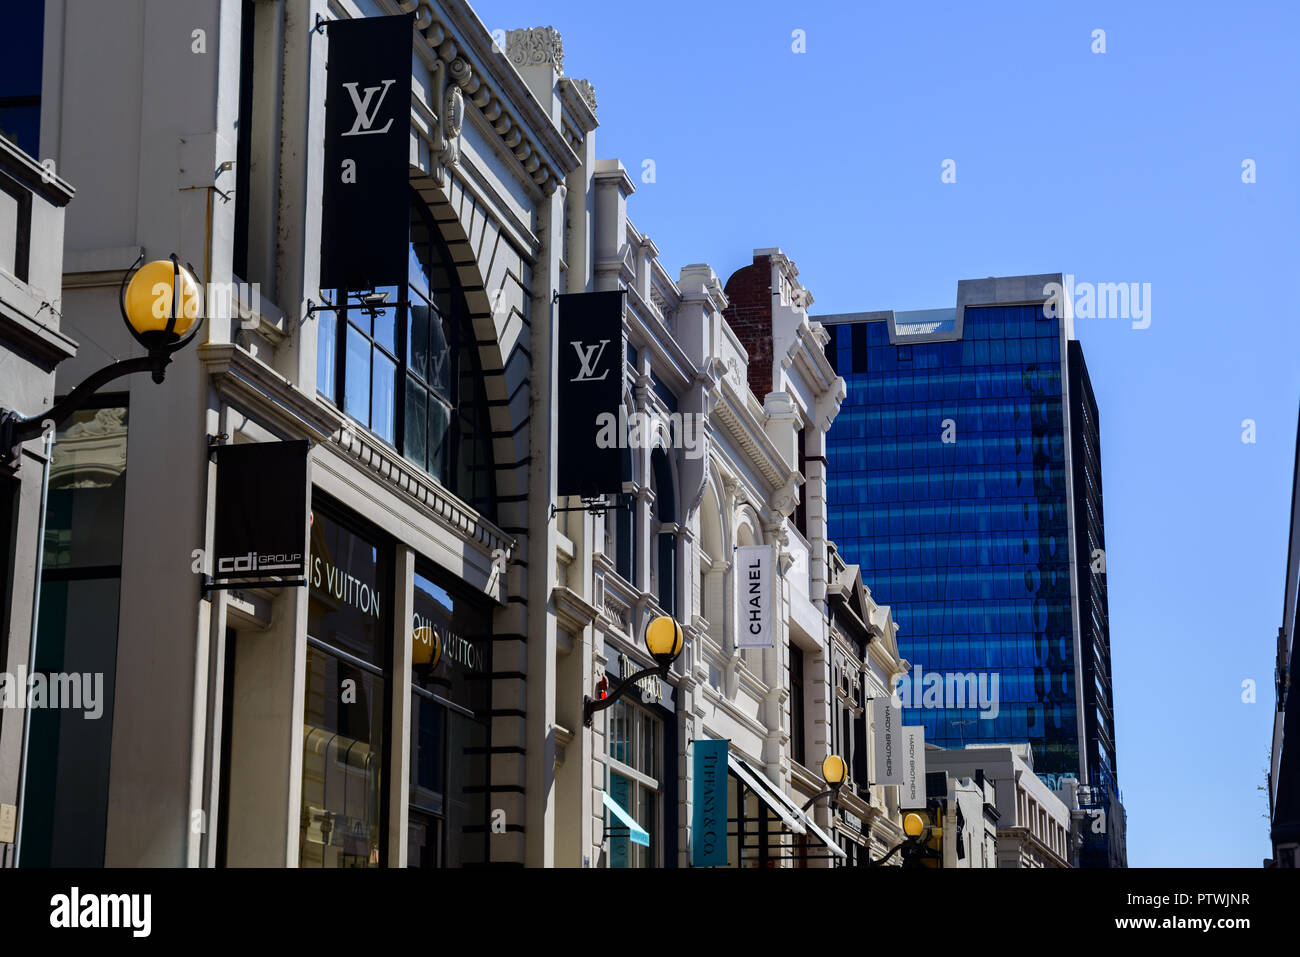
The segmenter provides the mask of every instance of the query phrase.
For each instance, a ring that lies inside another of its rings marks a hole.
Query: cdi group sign
[[[308,514],[308,442],[302,441],[227,444],[211,450],[217,465],[215,502],[213,578],[220,580],[276,580],[306,574]]]

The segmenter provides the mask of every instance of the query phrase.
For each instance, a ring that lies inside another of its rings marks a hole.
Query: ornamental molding
[[[518,69],[535,66],[548,66],[553,68],[558,75],[563,76],[563,47],[561,34],[550,26],[510,30],[506,31],[506,55],[510,62]]]
[[[434,73],[445,71],[445,82],[456,86],[477,109],[503,149],[513,155],[532,184],[546,196],[551,196],[567,175],[581,165],[578,156],[501,49],[484,28],[476,13],[462,0],[446,0],[436,8],[431,0],[388,0],[382,5],[397,11],[416,14],[416,31],[422,36],[434,60]],[[445,112],[447,108],[441,79],[437,77],[435,106]]]
[[[439,158],[443,165],[454,168],[459,165],[460,141],[464,116],[464,97],[459,85],[449,84],[443,99],[441,121],[440,126],[443,140],[445,144]]]
[[[578,91],[593,113],[596,113],[598,105],[593,85],[588,79],[576,79],[573,82]]]
[[[600,615],[600,610],[568,586],[557,586],[551,591],[558,624],[563,630],[580,635],[587,626],[593,624]]]
[[[75,423],[64,432],[64,440],[96,436],[118,435],[125,431],[123,420],[126,411],[123,407],[99,408],[90,420]]]
[[[296,385],[267,365],[232,343],[209,343],[199,347],[198,354],[219,393],[226,399],[273,428],[287,438],[304,438],[318,442],[326,440],[343,425],[344,418],[339,411],[299,389]]]
[[[497,527],[419,468],[370,434],[356,429],[348,422],[329,439],[328,448],[382,484],[391,493],[461,540],[490,554],[499,549],[511,558],[517,546],[517,541]]]
[[[778,452],[766,435],[751,427],[737,410],[738,398],[734,393],[728,380],[722,380],[722,399],[712,411],[711,416],[721,422],[772,488],[780,488],[784,486],[788,472]]]

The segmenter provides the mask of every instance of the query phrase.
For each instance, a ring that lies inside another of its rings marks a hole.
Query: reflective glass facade
[[[829,436],[829,534],[848,562],[858,564],[877,601],[893,607],[902,655],[913,665],[914,707],[905,708],[904,724],[925,726],[927,741],[953,748],[976,742],[1031,742],[1040,777],[1081,772],[1076,686],[1062,350],[1065,342],[1058,318],[1044,316],[1040,305],[967,307],[960,341],[890,343],[888,320],[827,321],[829,358],[849,389]],[[976,674],[983,696],[967,695],[948,676]],[[941,334],[953,326],[927,322],[911,327]],[[922,694],[934,672],[942,683],[937,693]]]

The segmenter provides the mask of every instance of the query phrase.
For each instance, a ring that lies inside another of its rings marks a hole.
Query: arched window
[[[317,387],[321,394],[491,520],[495,518],[495,486],[486,400],[477,345],[457,270],[424,201],[412,191],[406,284],[366,290],[325,290],[327,296],[337,307],[319,312]]]

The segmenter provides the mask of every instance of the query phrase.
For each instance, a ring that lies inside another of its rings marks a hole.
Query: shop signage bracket
[[[631,495],[627,493],[620,493],[614,502],[607,501],[604,496],[589,498],[582,498],[582,506],[566,507],[559,507],[552,503],[549,516],[553,519],[558,513],[567,512],[589,512],[595,516],[602,517],[609,510],[632,510]]]

